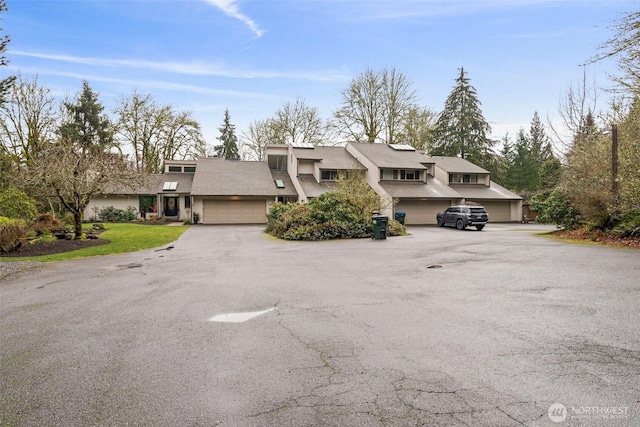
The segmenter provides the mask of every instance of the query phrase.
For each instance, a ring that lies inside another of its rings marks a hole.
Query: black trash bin
[[[373,236],[374,240],[379,240],[386,239],[387,233],[388,222],[388,218],[389,217],[375,214],[372,216]]]
[[[396,212],[395,215],[395,220],[401,224],[404,225],[405,223],[406,213],[404,212]]]

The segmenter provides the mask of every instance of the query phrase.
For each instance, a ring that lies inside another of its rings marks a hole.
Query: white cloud
[[[141,87],[158,90],[164,90],[221,96],[236,98],[254,99],[258,98],[263,99],[280,99],[276,96],[257,92],[253,92],[214,88],[205,86],[189,85],[175,83],[168,81],[143,79],[137,80],[112,77],[107,77],[100,75],[89,75],[77,73],[61,71],[44,70],[40,69],[37,70],[28,68],[19,70],[22,73],[44,76],[54,76],[70,78],[78,80],[86,80],[92,82],[98,82],[107,83],[138,88]]]
[[[187,75],[212,76],[232,78],[249,79],[261,78],[266,79],[292,79],[316,81],[347,81],[351,77],[342,72],[336,71],[283,72],[264,70],[235,69],[222,63],[190,62],[167,62],[129,59],[84,57],[61,54],[54,54],[13,50],[9,53],[15,56],[21,56],[39,59],[85,65],[89,66],[143,69]]]
[[[264,30],[260,29],[256,22],[249,17],[240,12],[235,0],[204,0],[223,11],[226,15],[239,20],[245,24],[255,33],[257,37],[261,37],[264,33]]]

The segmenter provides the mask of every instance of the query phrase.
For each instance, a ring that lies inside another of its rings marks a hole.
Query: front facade
[[[485,205],[491,222],[521,221],[522,212],[522,198],[491,181],[489,172],[463,159],[455,157],[431,157],[406,145],[350,143],[343,147],[302,145],[293,146],[280,144],[267,146],[265,162],[202,158],[192,161],[167,161],[163,174],[150,175],[147,187],[127,192],[115,192],[103,198],[93,198],[85,213],[85,220],[97,219],[101,208],[112,206],[124,209],[128,206],[134,206],[141,217],[157,216],[170,220],[189,220],[194,223],[215,224],[266,224],[266,215],[273,203],[296,201],[304,203],[332,189],[340,174],[354,172],[365,174],[368,184],[381,197],[382,213],[392,218],[396,212],[404,212],[406,225],[436,224],[436,214],[450,206],[468,203]]]

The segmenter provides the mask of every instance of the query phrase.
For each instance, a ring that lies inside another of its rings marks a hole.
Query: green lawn
[[[94,256],[114,254],[129,252],[163,246],[178,239],[189,227],[185,226],[145,225],[130,223],[104,223],[107,230],[100,233],[100,238],[111,242],[104,245],[95,246],[64,253],[33,257],[10,258],[12,260],[55,261]]]

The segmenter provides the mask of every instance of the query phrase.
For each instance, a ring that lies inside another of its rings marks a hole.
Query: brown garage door
[[[489,218],[489,222],[507,222],[511,221],[511,216],[510,201],[478,201],[476,202],[484,206],[488,214]]]
[[[203,224],[266,224],[266,200],[205,200],[203,208]]]
[[[405,224],[409,225],[436,224],[436,217],[437,213],[446,209],[452,204],[449,200],[444,201],[436,200],[401,200],[396,204],[395,212],[405,212],[406,214]]]

